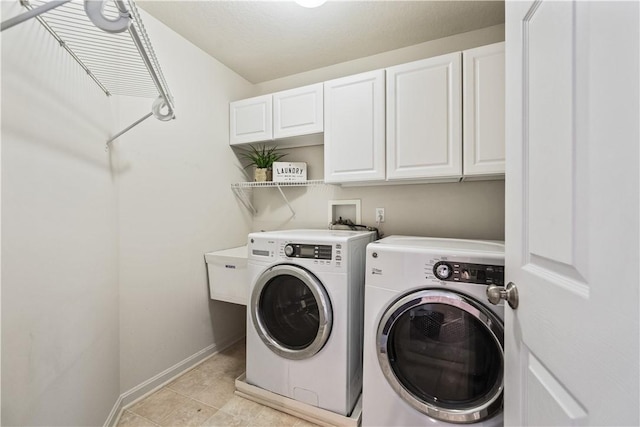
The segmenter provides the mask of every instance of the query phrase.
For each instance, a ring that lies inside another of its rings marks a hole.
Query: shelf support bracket
[[[237,198],[241,201],[244,206],[254,215],[258,212],[257,211],[251,202],[245,191],[242,188],[233,186],[232,189]]]
[[[265,182],[246,182],[231,184],[232,192],[241,200],[245,207],[255,215],[257,211],[254,207],[246,194],[245,194],[244,189],[253,188],[271,188],[276,187],[284,201],[288,207],[292,215],[291,218],[295,218],[296,213],[283,191],[281,187],[305,187],[325,184],[323,180],[309,180],[311,181],[295,182],[275,182],[271,181]]]
[[[280,185],[276,185],[276,186],[280,193],[283,199],[287,205],[292,214],[292,218],[295,218],[296,214],[296,213],[285,195]]]
[[[143,117],[132,124],[109,139],[108,140],[106,144],[108,149],[110,145],[112,141],[113,141],[139,124],[153,115],[153,112],[150,112]]]
[[[50,10],[60,6],[72,0],[53,0],[40,6],[32,9],[19,15],[4,21],[0,24],[0,31],[3,31],[28,20],[32,18],[36,17]]]
[[[110,143],[142,122],[152,116],[156,117],[158,120],[165,121],[172,120],[175,116],[173,110],[167,103],[161,94],[154,102],[152,106],[152,111],[126,128],[109,139],[106,144],[108,149]]]

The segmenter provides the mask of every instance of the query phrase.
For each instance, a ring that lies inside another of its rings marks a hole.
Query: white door
[[[385,177],[385,108],[384,69],[324,82],[325,118],[324,153],[325,172],[324,177],[325,182],[332,183],[372,181],[383,181]]]
[[[638,2],[593,2],[515,1],[506,3],[507,112],[506,117],[507,162],[506,191],[506,279],[517,284],[520,304],[516,310],[507,308],[505,323],[505,425],[639,425],[639,219],[639,94],[640,6]]]
[[[462,174],[462,118],[461,95],[461,53],[458,52],[387,68],[387,86],[387,180],[416,179],[437,177],[459,179]]]

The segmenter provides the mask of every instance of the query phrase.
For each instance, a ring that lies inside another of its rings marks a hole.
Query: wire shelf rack
[[[231,184],[231,188],[236,196],[251,213],[254,215],[258,212],[253,205],[246,191],[253,188],[277,188],[281,196],[287,205],[292,214],[292,217],[295,217],[296,213],[283,191],[282,187],[304,187],[325,185],[324,180],[307,180],[309,181],[291,182],[275,182],[271,181],[263,182],[240,182]]]
[[[275,182],[271,181],[263,182],[245,182],[235,183],[231,184],[232,189],[256,188],[257,187],[292,187],[307,186],[324,185],[324,180],[307,180],[309,181],[291,182]]]
[[[40,23],[78,63],[107,96],[122,95],[155,99],[152,105],[151,112],[108,140],[107,144],[154,114],[157,119],[165,121],[175,118],[174,109],[174,100],[161,69],[159,62],[137,8],[133,0],[19,0],[27,12],[2,22],[2,31],[32,18],[37,19]]]

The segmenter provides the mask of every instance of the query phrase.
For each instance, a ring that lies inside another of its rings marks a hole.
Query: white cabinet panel
[[[464,125],[464,175],[468,176],[504,174],[505,166],[505,57],[504,42],[471,49],[463,52],[463,92],[464,103],[463,107]]]
[[[369,72],[325,82],[324,86],[325,116],[325,142],[324,146],[325,182],[334,183],[385,180],[385,103],[384,70]]]
[[[241,144],[269,140],[273,139],[272,124],[272,94],[242,100],[230,103],[230,145]]]
[[[387,69],[387,180],[438,178],[450,177],[456,179],[462,175],[461,132],[461,53],[455,53],[392,67]]]
[[[273,134],[275,139],[317,133],[322,132],[324,128],[323,111],[323,85],[322,83],[280,92],[273,94],[273,119],[274,123]]]

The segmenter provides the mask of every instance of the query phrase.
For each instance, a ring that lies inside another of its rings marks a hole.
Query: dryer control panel
[[[284,246],[284,253],[287,257],[319,259],[328,260],[332,260],[332,245],[326,245],[302,244],[296,243],[289,243]]]
[[[439,280],[464,283],[504,285],[504,266],[464,263],[452,261],[439,261],[433,267],[433,273]]]

